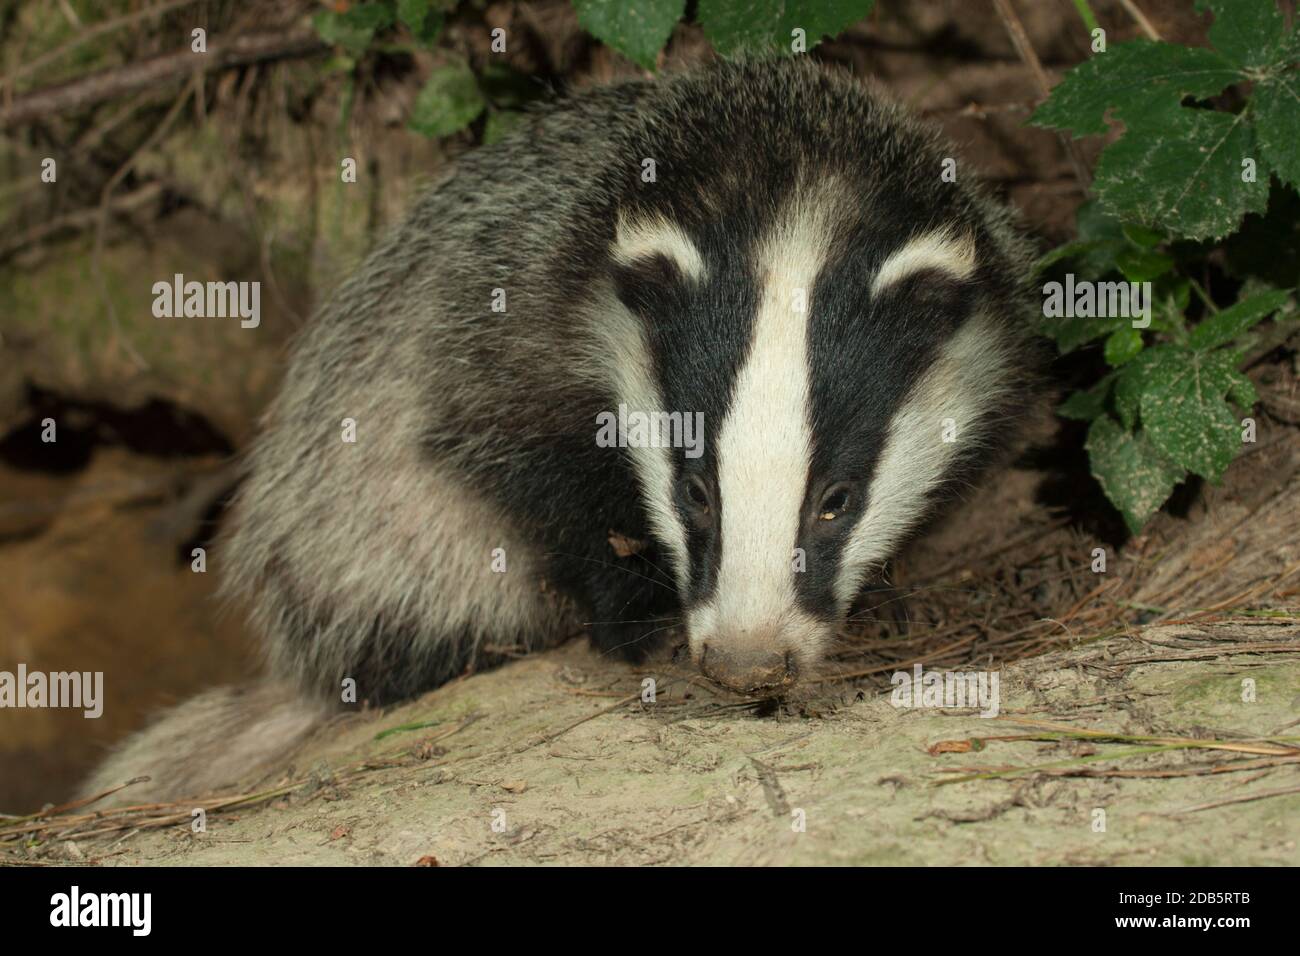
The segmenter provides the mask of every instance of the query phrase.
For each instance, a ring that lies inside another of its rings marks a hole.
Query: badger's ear
[[[664,304],[667,299],[679,295],[689,284],[703,280],[705,273],[703,259],[691,238],[681,227],[661,217],[633,219],[620,217],[615,239],[611,246],[609,272],[617,295],[631,310],[645,312]]]
[[[926,274],[950,283],[960,283],[972,280],[978,271],[977,249],[974,237],[968,233],[960,233],[950,228],[942,228],[914,236],[885,256],[872,279],[871,292],[874,297],[878,297],[920,275]]]
[[[871,280],[872,300],[896,303],[898,308],[923,320],[955,328],[966,316],[977,301],[980,285],[980,268],[974,236],[949,229],[941,229],[916,235],[886,255]]]

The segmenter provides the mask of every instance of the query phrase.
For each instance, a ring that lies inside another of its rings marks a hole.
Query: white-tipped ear
[[[696,282],[705,277],[705,267],[702,257],[688,234],[679,226],[660,216],[633,221],[621,216],[618,222],[615,241],[611,249],[611,257],[617,262],[625,265],[641,259],[662,255],[675,264],[682,274]]]
[[[914,273],[925,270],[939,270],[961,280],[969,279],[976,271],[976,250],[973,236],[968,233],[960,234],[949,228],[942,228],[913,238],[888,256],[876,274],[872,286],[872,295],[879,294],[882,290]]]

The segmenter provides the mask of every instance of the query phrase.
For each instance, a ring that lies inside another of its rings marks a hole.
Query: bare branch
[[[0,88],[11,89],[17,80],[64,56],[93,39],[152,16],[159,15],[197,2],[197,0],[171,0],[171,1],[104,21],[94,25],[62,45],[35,58],[29,62],[18,66],[9,76],[0,79]]]
[[[210,40],[207,53],[194,53],[188,49],[101,71],[16,98],[10,105],[0,110],[0,129],[41,117],[95,104],[154,84],[163,83],[198,72],[203,73],[264,61],[314,55],[325,51],[329,47],[310,29],[291,32],[260,33]]]
[[[1019,55],[1033,76],[1043,98],[1049,96],[1051,86],[1048,77],[1010,0],[994,0],[994,5]],[[1081,187],[1085,194],[1092,183],[1090,176],[1075,143],[1063,132],[1059,137]]]
[[[1148,39],[1155,41],[1160,41],[1161,37],[1150,21],[1137,6],[1134,0],[1119,0],[1120,4],[1131,16]]]

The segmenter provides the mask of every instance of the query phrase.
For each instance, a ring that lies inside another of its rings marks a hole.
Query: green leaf
[[[1243,409],[1250,410],[1258,401],[1258,393],[1252,381],[1243,374],[1235,370],[1232,374],[1233,383],[1228,395],[1231,400]]]
[[[440,9],[435,9],[432,0],[397,0],[397,17],[408,29],[417,42],[427,47],[433,46],[444,24],[444,15]]]
[[[1126,247],[1124,240],[1108,239],[1078,240],[1064,244],[1048,252],[1036,262],[1034,268],[1036,272],[1041,272],[1062,261],[1072,262],[1077,268],[1076,273],[1082,277],[1093,278],[1100,278],[1118,269],[1116,260]]]
[[[1174,103],[1157,112],[1147,111],[1144,119],[1153,125],[1141,131],[1132,130],[1104,151],[1097,166],[1095,188],[1100,198],[1122,218],[1166,229],[1172,234],[1194,239],[1219,238],[1237,227],[1246,213],[1264,211],[1268,197],[1268,182],[1242,182],[1241,159],[1255,154],[1253,133],[1244,113],[1236,115],[1216,111],[1184,108]]]
[[[1130,247],[1122,250],[1116,255],[1115,263],[1123,274],[1125,278],[1132,282],[1150,281],[1169,271],[1174,265],[1173,256],[1153,250]]]
[[[1162,455],[1142,433],[1131,434],[1109,417],[1104,415],[1095,419],[1090,427],[1086,444],[1092,471],[1110,501],[1117,507],[1131,531],[1136,533],[1165,501],[1176,484],[1185,477],[1185,472]]]
[[[1061,354],[1067,354],[1087,343],[1106,336],[1129,324],[1130,320],[1119,317],[1082,317],[1076,316],[1045,319],[1044,332],[1054,339]]]
[[[1142,40],[1112,45],[1106,53],[1095,54],[1068,72],[1030,119],[1034,125],[1073,131],[1075,136],[1106,133],[1105,117],[1109,109],[1143,111],[1153,102],[1176,107],[1184,96],[1210,97],[1240,79],[1239,71],[1222,56],[1208,49]]]
[[[1291,69],[1285,72],[1278,72],[1258,82],[1253,93],[1250,107],[1254,114],[1256,137],[1260,153],[1279,178],[1300,189],[1300,72]],[[1256,175],[1265,176],[1264,170],[1259,170]]]
[[[1166,238],[1163,233],[1134,224],[1127,224],[1122,227],[1123,234],[1129,241],[1142,248],[1153,248]]]
[[[1079,274],[1090,279],[1099,278],[1117,269],[1115,262],[1117,256],[1127,245],[1121,223],[1108,213],[1099,201],[1089,199],[1080,206],[1076,214],[1077,239],[1051,251],[1041,258],[1035,266],[1039,272],[1059,261],[1069,260],[1077,265]]]
[[[1068,419],[1090,421],[1105,412],[1105,404],[1115,377],[1114,373],[1110,373],[1090,389],[1075,392],[1057,408],[1057,414]]]
[[[1088,240],[1121,240],[1125,238],[1124,225],[1096,199],[1089,199],[1080,205],[1076,212],[1076,227],[1079,239]]]
[[[1163,360],[1165,353],[1175,347],[1168,345],[1158,345],[1142,351],[1118,373],[1114,387],[1114,407],[1120,421],[1126,429],[1131,430],[1137,426],[1142,396],[1147,388],[1152,368]]]
[[[1300,139],[1300,76],[1295,69],[1300,53],[1300,27],[1288,33],[1280,10],[1273,0],[1201,0],[1197,7],[1212,9],[1215,16],[1208,35],[1212,44],[1229,59],[1240,66],[1248,78],[1256,82],[1251,104],[1260,152],[1279,178],[1300,187],[1300,152],[1295,148]]]
[[[1231,359],[1222,353],[1206,353],[1171,347],[1162,351],[1161,359],[1149,370],[1141,401],[1142,423],[1153,444],[1175,464],[1217,483],[1240,447],[1237,419],[1223,398],[1237,384]]]
[[[1284,32],[1284,22],[1274,0],[1198,0],[1198,10],[1211,9],[1215,18],[1207,35],[1212,45],[1227,58],[1245,67],[1259,66],[1276,62]]]
[[[1087,254],[1095,251],[1103,244],[1098,241],[1076,240],[1059,245],[1042,256],[1034,263],[1034,273],[1040,273],[1056,263],[1067,260],[1076,260]]]
[[[1138,310],[1139,301],[1135,296],[1133,284],[1126,281],[1109,280],[1100,282],[1088,280],[1077,281],[1071,273],[1064,275],[1064,281],[1053,279],[1042,286],[1043,296],[1039,332],[1056,340],[1060,353],[1065,354],[1086,343],[1134,325],[1137,314],[1146,315],[1146,309]]]
[[[1104,356],[1107,362],[1113,367],[1119,367],[1134,359],[1143,348],[1143,339],[1140,331],[1129,327],[1125,327],[1117,330],[1108,337],[1104,347]]]
[[[393,24],[393,11],[389,6],[379,3],[364,3],[353,6],[342,14],[330,10],[322,11],[313,16],[312,23],[318,34],[325,42],[342,47],[355,57],[365,52],[376,32]]]
[[[825,36],[836,36],[870,14],[876,0],[700,0],[697,18],[707,37],[717,51],[726,58],[747,53],[792,53],[793,30],[803,29],[809,50]]]
[[[1188,343],[1193,349],[1208,350],[1229,343],[1284,305],[1291,294],[1290,290],[1279,290],[1256,295],[1239,301],[1199,323],[1191,332]]]
[[[1188,306],[1191,293],[1189,280],[1184,276],[1173,273],[1168,273],[1158,278],[1153,284],[1152,293],[1152,313],[1150,331],[1170,331],[1181,330],[1185,326],[1184,313]]]
[[[444,66],[435,70],[416,98],[409,123],[410,128],[426,136],[433,137],[446,136],[465,128],[482,113],[486,104],[473,73],[466,64]]]
[[[664,47],[676,24],[685,12],[686,0],[640,0],[636,3],[629,3],[624,0],[573,0],[580,25],[594,36],[625,55],[646,70],[654,70],[657,55]]]

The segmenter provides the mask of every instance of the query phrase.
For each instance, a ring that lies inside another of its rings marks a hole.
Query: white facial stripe
[[[592,324],[600,339],[592,363],[612,374],[614,394],[632,410],[649,412],[664,410],[662,397],[650,371],[653,364],[643,325],[622,303],[612,298]],[[674,468],[669,455],[682,452],[666,447],[628,446],[627,450],[640,486],[651,530],[666,549],[679,588],[685,589],[690,579],[686,531],[674,502],[673,487]],[[593,420],[591,424],[594,439],[596,424]]]
[[[701,280],[705,274],[703,259],[689,236],[677,225],[665,219],[657,217],[633,222],[620,218],[611,255],[614,260],[625,264],[637,259],[658,255],[663,255],[676,264],[683,274],[694,280]]]
[[[918,271],[932,269],[942,270],[959,279],[968,279],[976,270],[975,244],[971,235],[959,235],[946,228],[933,231],[910,240],[886,259],[873,280],[872,295],[878,294],[885,288]]]
[[[717,438],[718,483],[721,497],[721,557],[715,597],[692,625],[692,642],[709,639],[709,622],[728,630],[724,637],[737,641],[761,639],[798,623],[793,561],[808,474],[811,447],[807,342],[811,291],[826,257],[829,229],[819,213],[828,203],[793,203],[782,224],[761,248],[758,273],[764,281],[747,358],[735,382],[731,403]]]
[[[870,490],[868,504],[843,552],[835,595],[845,609],[853,601],[868,571],[881,568],[926,509],[928,495],[939,485],[955,456],[985,438],[977,423],[981,412],[1011,390],[1008,376],[1011,360],[998,330],[986,315],[976,313],[948,343],[934,364],[924,373],[892,421]],[[955,441],[943,442],[946,420],[950,419]]]

